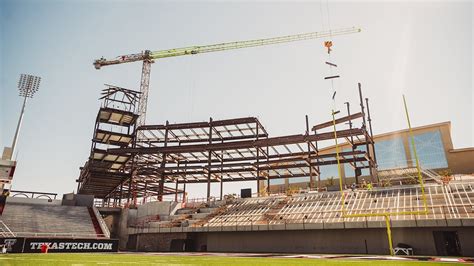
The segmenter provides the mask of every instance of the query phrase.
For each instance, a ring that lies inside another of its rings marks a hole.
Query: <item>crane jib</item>
[[[237,49],[254,47],[299,41],[321,38],[326,38],[330,41],[335,36],[347,34],[358,33],[362,29],[353,27],[319,32],[315,32],[262,39],[232,42],[201,46],[195,46],[157,51],[152,51],[146,50],[140,53],[120,56],[114,59],[110,60],[103,58],[96,60],[94,63],[95,68],[99,69],[103,66],[119,64],[139,61],[143,61],[140,89],[141,96],[138,106],[138,113],[139,117],[137,121],[137,126],[141,126],[145,124],[150,76],[151,69],[151,65],[154,59],[188,55]]]
[[[232,42],[209,45],[187,47],[163,50],[155,51],[149,51],[147,50],[143,52],[135,54],[123,55],[110,60],[103,58],[94,61],[95,68],[99,69],[103,66],[119,64],[140,61],[188,55],[192,55],[200,53],[204,53],[246,48],[269,45],[284,43],[307,40],[327,37],[331,39],[334,36],[356,33],[361,32],[360,28],[351,27],[353,28],[346,28],[326,31],[318,32],[314,32],[292,35],[262,39]]]

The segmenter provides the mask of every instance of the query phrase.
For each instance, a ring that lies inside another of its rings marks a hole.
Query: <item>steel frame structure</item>
[[[138,118],[136,107],[138,92],[110,86],[102,93],[104,102],[97,117],[89,160],[81,170],[81,175],[77,181],[79,193],[92,194],[109,204],[120,205],[125,199],[128,204],[136,204],[140,197],[142,201],[151,196],[162,201],[164,195],[175,195],[176,201],[179,193],[185,193],[187,183],[207,183],[207,200],[211,198],[210,189],[212,183],[220,183],[220,198],[223,198],[223,182],[256,181],[258,193],[264,188],[269,192],[270,180],[284,178],[310,177],[310,187],[314,188],[315,177],[317,177],[317,188],[321,190],[320,165],[337,165],[337,154],[332,152],[319,152],[320,141],[334,140],[333,121],[315,125],[311,131],[306,115],[306,130],[304,134],[270,137],[264,127],[256,117],[249,117],[214,121],[211,117],[208,122],[199,122],[170,124],[134,126]],[[356,175],[360,175],[362,169],[369,168],[373,182],[376,177],[376,164],[373,138],[366,125],[365,105],[361,96],[361,112],[338,118],[335,122],[340,127],[337,131],[337,137],[350,143],[354,149],[338,153],[340,163],[348,163],[355,169]],[[116,130],[103,130],[102,123],[122,128],[120,132]],[[127,101],[113,99],[119,92],[128,96]],[[125,120],[113,123],[109,117],[127,116]],[[126,108],[111,109],[111,105],[124,104]],[[367,150],[358,150],[357,146],[364,146]]]
[[[139,117],[139,100],[141,96],[139,92],[121,87],[106,84],[106,88],[102,90],[101,96],[102,104],[99,110],[96,118],[89,157],[84,166],[80,168],[80,174],[77,180],[77,192],[83,194],[91,194],[108,204],[119,205],[121,199],[133,191],[133,198],[143,198],[147,196],[157,196],[152,191],[157,191],[158,184],[145,179],[134,179],[130,182],[130,177],[132,174],[133,157],[126,154],[110,154],[107,149],[114,148],[128,147],[134,144],[133,139],[135,138],[136,124]],[[166,195],[171,194],[176,194],[177,191],[171,188],[163,187],[162,194]],[[109,202],[112,198],[115,202]]]
[[[127,147],[132,141],[135,124],[139,115],[136,115],[139,93],[131,90],[111,85],[106,85],[106,88],[102,90],[101,96],[102,104],[96,117],[89,158],[83,167],[80,168],[80,177],[76,180],[78,183],[77,192],[85,194],[92,194],[96,197],[102,198],[126,180],[129,174],[125,169],[130,157],[126,155],[111,155],[107,153],[107,149],[111,147]]]

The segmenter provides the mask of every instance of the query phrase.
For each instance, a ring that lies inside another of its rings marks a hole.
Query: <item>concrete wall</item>
[[[194,242],[195,247],[195,251],[199,251],[203,252],[208,251],[208,237],[207,239],[208,234],[206,233],[188,233],[188,239],[192,239]]]
[[[108,228],[110,232],[110,237],[114,239],[118,238],[119,237],[120,223],[120,218],[121,212],[116,212],[118,213],[113,213],[105,214],[105,215],[101,213],[103,217],[103,219]]]
[[[30,204],[49,205],[61,205],[62,201],[63,200],[40,199],[34,198],[14,197],[9,197],[8,196],[6,205],[8,208],[8,203],[21,203]]]
[[[78,206],[92,207],[94,204],[94,196],[92,195],[88,195],[76,194],[75,197],[75,205]]]
[[[255,231],[233,232],[211,232],[207,233],[207,247],[208,251],[217,252],[277,252],[300,253],[333,253],[388,254],[388,242],[385,228],[373,229],[319,230],[293,231]],[[404,243],[413,246],[415,255],[436,255],[436,251],[433,234],[433,231],[458,231],[462,251],[464,256],[474,256],[474,241],[472,237],[474,234],[474,228],[392,228],[394,246],[400,243]]]
[[[69,206],[79,206],[92,207],[94,204],[94,196],[92,195],[85,195],[81,194],[67,193],[69,194],[64,194],[62,198],[62,205]]]
[[[156,201],[154,202],[150,202],[143,205],[139,205],[138,207],[137,218],[140,218],[139,219],[143,217],[155,215],[169,215],[172,210],[173,210],[177,203],[175,202],[164,201],[162,202]]]
[[[194,250],[198,251],[221,252],[263,252],[286,253],[311,253],[334,254],[388,254],[388,242],[385,228],[371,228],[369,229],[334,229],[312,230],[268,231],[209,232],[179,233],[147,233],[136,235],[131,235],[129,242],[129,250],[169,252],[172,239],[192,239],[194,243]],[[413,246],[415,255],[437,255],[433,231],[457,231],[463,256],[474,256],[474,227],[429,227],[425,228],[392,228],[392,236],[394,248],[399,242]]]
[[[364,254],[368,253],[377,254],[386,254],[388,249],[388,244],[386,238],[382,237],[385,230],[381,229],[374,229],[362,230],[329,230],[295,231],[254,231],[234,232],[208,233],[207,237],[208,251],[219,252],[277,252],[300,253],[357,253]],[[364,240],[367,240],[367,252]]]
[[[165,234],[141,234],[133,236],[136,238],[134,241],[136,245],[136,251],[152,251],[169,252],[170,250],[171,241],[174,239],[187,239],[187,233],[167,233]]]
[[[466,148],[464,149],[458,149],[450,150],[447,155],[448,164],[452,172],[458,174],[474,174],[474,148]]]
[[[126,250],[127,248],[127,242],[129,241],[128,226],[132,221],[136,219],[137,211],[136,209],[132,209],[124,208],[120,214],[120,217],[118,225],[117,236],[119,240],[119,250]]]

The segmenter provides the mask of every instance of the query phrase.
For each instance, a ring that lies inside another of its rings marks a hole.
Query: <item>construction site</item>
[[[345,88],[358,96],[357,100],[340,98],[337,80],[341,78],[340,64],[333,61],[333,44],[343,35],[359,35],[364,28],[350,27],[276,37],[154,51],[146,50],[109,59],[102,57],[93,61],[93,67],[98,70],[136,63],[142,64],[139,90],[120,86],[120,77],[106,85],[97,84],[102,90],[97,93],[100,104],[90,129],[91,137],[89,154],[83,154],[85,162],[77,162],[78,170],[73,193],[65,193],[60,200],[55,193],[11,189],[17,161],[13,158],[26,103],[38,89],[40,78],[28,75],[22,76],[18,88],[25,99],[12,146],[5,148],[1,162],[1,177],[0,243],[13,253],[40,252],[43,243],[48,243],[51,252],[213,252],[258,253],[373,254],[395,256],[433,256],[474,257],[474,147],[457,149],[453,145],[450,120],[425,125],[422,121],[411,121],[410,98],[396,94],[396,101],[405,111],[395,115],[407,125],[395,131],[386,131],[378,126],[371,96],[365,89],[364,79]],[[291,129],[291,135],[272,135],[256,113],[251,116],[177,122],[149,123],[147,117],[152,67],[172,57],[206,56],[201,54],[284,44],[298,46],[301,42],[316,39],[323,44],[319,51],[326,57],[323,63],[329,74],[321,76],[327,86],[324,100],[333,106],[324,113],[309,113],[296,118],[305,130]],[[200,189],[199,197],[189,197],[190,186]],[[228,185],[238,186],[240,193],[226,193]]]

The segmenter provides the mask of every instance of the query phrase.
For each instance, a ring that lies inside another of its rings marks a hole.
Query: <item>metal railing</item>
[[[45,232],[12,232],[15,236],[16,237],[42,237],[63,238],[71,238],[75,239],[78,238],[97,239],[108,238],[105,234],[101,234],[77,233],[65,233]]]
[[[97,220],[102,231],[104,236],[108,238],[110,238],[110,232],[106,224],[97,208],[94,205],[92,208],[93,212],[96,217],[96,221]]]
[[[20,197],[31,198],[35,198],[39,199],[44,198],[52,200],[52,199],[56,199],[57,195],[57,193],[42,192],[32,191],[10,190],[10,196],[13,197]]]
[[[13,233],[7,225],[1,220],[0,221],[0,235],[3,237],[16,237],[15,233]]]

